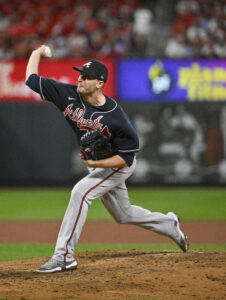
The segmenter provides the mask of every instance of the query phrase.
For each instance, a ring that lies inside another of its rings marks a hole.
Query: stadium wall
[[[135,185],[142,184],[148,185],[163,184],[217,184],[226,184],[226,105],[220,103],[216,104],[190,103],[183,104],[171,103],[166,105],[162,103],[126,103],[121,104],[132,120],[139,134],[141,151],[137,154],[137,166],[134,174],[128,182]],[[1,142],[0,153],[0,182],[1,186],[20,185],[70,185],[87,173],[83,163],[80,159],[78,143],[71,129],[64,119],[62,115],[54,105],[49,103],[25,103],[1,102],[0,107],[0,138]]]
[[[138,132],[140,140],[140,151],[137,155],[137,166],[135,172],[128,182],[134,185],[225,185],[226,181],[226,101],[225,91],[226,81],[226,61],[213,60],[209,61],[197,60],[133,60],[105,61],[110,71],[108,87],[104,92],[117,99],[131,118]],[[40,101],[40,96],[29,90],[24,83],[24,75],[27,61],[0,61],[0,138],[1,142],[0,151],[0,186],[71,185],[88,172],[79,156],[79,146],[71,129],[55,106],[50,103]],[[40,70],[41,76],[46,69],[45,76],[72,83],[76,81],[75,72],[71,69],[72,65],[82,65],[84,61],[69,61],[46,61],[41,63]]]

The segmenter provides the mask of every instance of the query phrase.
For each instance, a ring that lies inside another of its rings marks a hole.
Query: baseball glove
[[[99,160],[107,158],[113,156],[111,144],[109,142],[106,136],[99,130],[94,129],[96,130],[88,131],[81,137],[80,142],[80,157],[85,160]]]

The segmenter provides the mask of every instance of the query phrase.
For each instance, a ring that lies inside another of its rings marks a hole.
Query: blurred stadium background
[[[225,186],[226,180],[226,18],[226,0],[117,0],[113,1],[89,0],[85,1],[61,0],[23,0],[0,0],[0,182],[0,186],[71,186],[87,172],[78,155],[78,145],[72,132],[60,113],[52,104],[41,101],[39,96],[29,90],[24,83],[26,63],[32,50],[43,44],[47,44],[53,51],[53,59],[42,61],[40,67],[41,75],[76,84],[76,75],[70,66],[81,65],[90,58],[96,58],[105,62],[110,70],[110,77],[105,92],[120,102],[131,118],[139,134],[141,146],[141,150],[137,157],[137,167],[135,173],[128,181],[130,185],[208,185]]]

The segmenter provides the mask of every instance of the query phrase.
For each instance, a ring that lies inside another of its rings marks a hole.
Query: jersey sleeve
[[[40,93],[39,78],[40,77],[36,74],[31,74],[27,80],[26,83],[27,86],[31,89],[37,93],[41,94]]]
[[[64,88],[67,84],[48,78],[44,77],[42,77],[36,74],[31,74],[26,82],[26,83],[31,89],[40,94],[40,95],[43,100],[47,100],[53,102],[59,109],[63,111],[65,107],[65,98],[63,94]]]
[[[118,153],[118,155],[122,157],[129,167],[132,165],[134,159],[135,153],[135,152],[133,153]]]

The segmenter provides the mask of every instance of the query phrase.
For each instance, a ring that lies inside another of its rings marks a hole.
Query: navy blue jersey
[[[120,155],[130,167],[133,161],[134,155],[139,149],[139,140],[135,129],[131,123],[128,117],[119,104],[111,98],[105,95],[106,101],[104,105],[98,106],[93,105],[83,100],[81,96],[77,91],[77,86],[75,85],[64,83],[51,79],[32,74],[28,79],[26,83],[31,89],[40,94],[41,98],[53,102],[62,112],[65,118],[69,123],[79,140],[86,131],[96,129],[101,130],[109,139],[114,150],[114,154]]]

